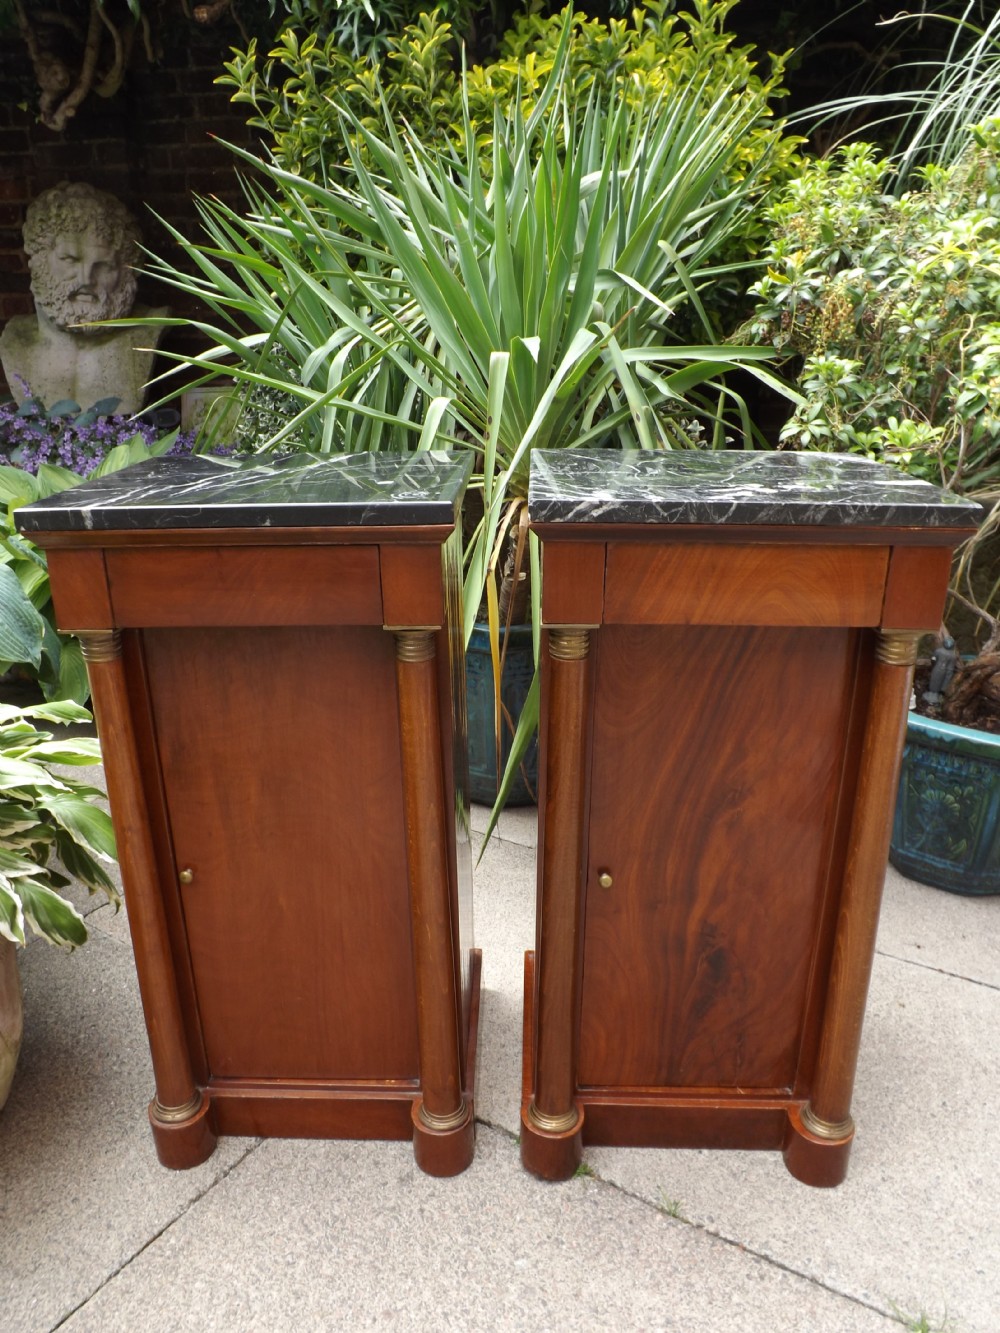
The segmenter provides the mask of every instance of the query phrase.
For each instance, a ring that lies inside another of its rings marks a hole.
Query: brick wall
[[[239,35],[225,26],[202,31],[179,19],[161,33],[162,59],[153,65],[135,57],[122,89],[108,100],[89,95],[63,133],[54,133],[36,121],[37,92],[26,49],[13,33],[0,37],[0,325],[15,314],[31,313],[33,306],[21,234],[26,206],[41,191],[64,180],[83,180],[117,195],[139,220],[145,245],[177,263],[180,251],[150,209],[191,237],[199,234],[191,193],[216,194],[234,204],[241,198],[232,155],[210,135],[253,149],[255,137],[246,127],[243,109],[230,104],[227,91],[212,84]],[[140,280],[138,302],[170,306],[175,313],[194,313],[179,306],[178,296],[145,277]],[[170,330],[163,343],[167,347],[191,346],[190,334]],[[6,388],[0,370],[0,394]]]

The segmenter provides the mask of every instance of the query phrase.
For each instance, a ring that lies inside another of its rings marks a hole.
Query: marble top
[[[237,463],[201,456],[150,459],[16,510],[16,524],[22,532],[173,529],[177,528],[395,526],[450,524],[455,521],[472,467],[472,454],[427,451],[413,454],[369,453],[345,454],[319,459],[301,454],[274,461],[248,460]]]
[[[984,514],[981,506],[887,466],[854,456],[803,452],[728,451],[538,450],[531,459],[529,513],[534,523],[725,524],[920,527],[968,528],[976,525]]]

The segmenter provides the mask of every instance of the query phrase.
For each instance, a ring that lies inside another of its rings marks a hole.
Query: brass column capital
[[[414,663],[432,660],[436,654],[436,639],[437,627],[405,627],[385,626],[384,628],[395,635],[397,661]]]
[[[120,658],[122,649],[122,638],[120,630],[103,630],[99,631],[85,631],[78,634],[84,659],[88,663],[110,662]]]
[[[888,665],[909,667],[915,665],[918,645],[925,631],[915,630],[878,630],[876,653],[877,660]]]
[[[590,644],[590,626],[561,626],[552,628],[549,633],[549,653],[553,659],[570,661],[581,660],[588,656]]]

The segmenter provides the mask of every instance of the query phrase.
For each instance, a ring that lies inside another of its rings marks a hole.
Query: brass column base
[[[534,1127],[545,1133],[552,1134],[562,1134],[575,1130],[582,1116],[576,1106],[566,1112],[559,1115],[550,1115],[539,1110],[532,1099],[527,1108],[526,1115]]]

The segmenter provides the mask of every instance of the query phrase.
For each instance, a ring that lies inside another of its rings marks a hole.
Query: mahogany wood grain
[[[681,1098],[662,1093],[653,1098],[632,1097],[624,1091],[608,1097],[584,1091],[580,1098],[585,1111],[584,1143],[588,1146],[616,1146],[703,1149],[778,1150],[782,1148],[787,1127],[789,1098]]]
[[[534,1039],[536,1028],[535,1000],[536,996],[535,951],[526,951],[524,958],[522,1041],[522,1080],[520,1154],[523,1167],[540,1178],[549,1181],[563,1181],[571,1178],[581,1163],[585,1114],[581,1105],[576,1102],[577,1118],[572,1128],[562,1133],[542,1133],[528,1114],[534,1095]]]
[[[590,654],[568,661],[553,651],[554,632],[548,632],[544,647],[548,654],[548,714],[544,760],[546,773],[545,846],[540,850],[537,955],[537,992],[534,1007],[538,1019],[535,1034],[534,1105],[544,1117],[565,1117],[574,1110],[580,965],[582,900],[585,858],[584,840],[587,755],[589,746]]]
[[[388,626],[408,625],[439,626],[444,623],[444,596],[441,546],[418,545],[388,545],[380,549],[380,567],[383,623]]]
[[[850,835],[815,1082],[810,1099],[810,1110],[822,1121],[833,1126],[848,1124],[864,1014],[872,966],[912,679],[912,667],[876,661],[853,820]]]
[[[60,550],[52,550],[47,558],[56,624],[64,632],[110,629],[115,626],[112,611],[103,551],[95,549],[71,554]]]
[[[951,570],[952,552],[950,548],[934,547],[929,548],[895,547],[891,550],[882,614],[880,623],[883,628],[937,631],[944,611],[947,586]]]
[[[447,821],[435,634],[403,634],[395,636],[397,647],[396,668],[411,919],[422,1101],[429,1120],[453,1118],[464,1104],[459,1030],[460,1012],[457,961],[454,954],[446,833]],[[422,655],[407,661],[408,642]]]
[[[569,546],[552,543],[545,545],[543,557],[542,610],[543,623],[547,625],[599,625],[604,619],[605,544],[580,541]]]
[[[116,624],[130,627],[252,626],[375,625],[383,624],[378,555],[376,548],[279,546],[235,549],[142,551],[134,550],[108,551],[105,556]]]
[[[143,649],[143,634],[139,631],[123,631],[123,656],[136,749],[143,787],[143,796],[155,855],[158,886],[167,924],[175,982],[183,1015],[189,1055],[196,1084],[205,1088],[210,1077],[197,1001],[197,993],[187,940],[186,925],[171,836],[170,823]]]
[[[793,1091],[801,1054],[803,1013],[834,835],[853,693],[856,631],[767,628],[604,627],[599,641],[579,1069],[581,1090],[612,1085]],[[611,874],[613,886],[601,888],[600,874]]]
[[[784,1162],[790,1173],[802,1183],[819,1188],[831,1188],[841,1184],[846,1177],[854,1133],[853,1128],[842,1138],[835,1140],[826,1139],[812,1133],[803,1122],[801,1104],[789,1108],[783,1151]]]
[[[729,547],[683,543],[633,544],[611,542],[608,546],[604,615],[608,624],[689,625],[838,626],[877,625],[881,615],[888,549],[877,547],[800,547],[763,544]]]
[[[170,952],[167,924],[159,889],[155,856],[150,834],[121,650],[115,656],[87,661],[94,709],[104,752],[106,785],[114,822],[139,986],[149,1041],[156,1091],[150,1117],[159,1156],[166,1166],[194,1166],[207,1158],[215,1147],[215,1136],[206,1119],[206,1102],[195,1087]],[[198,1107],[166,1126],[161,1113],[194,1106]]]
[[[181,890],[205,1047],[212,1077],[416,1079],[419,1073],[398,731],[392,709],[384,706],[395,694],[393,642],[381,629],[355,628],[145,630],[144,638],[148,676],[178,872],[190,869],[193,881]],[[379,810],[379,835],[372,836],[371,811]]]
[[[804,546],[941,546],[953,549],[959,542],[975,533],[977,528],[879,527],[779,525],[762,527],[751,524],[682,524],[674,528],[643,523],[601,523],[571,524],[560,522],[532,522],[531,529],[546,546],[553,543],[569,545],[580,541],[648,544],[653,541],[667,543],[674,542],[730,546],[762,543]]]
[[[41,532],[29,534],[35,544],[46,549],[131,548],[161,548],[259,546],[263,543],[261,527],[239,527],[235,528],[147,529],[130,529]],[[270,541],[287,546],[320,545],[378,546],[398,542],[410,545],[426,542],[440,547],[454,530],[450,524],[440,525],[411,525],[396,527],[278,527],[266,530]]]
[[[262,1084],[247,1080],[212,1082],[208,1088],[219,1133],[223,1135],[407,1140],[411,1137],[410,1111],[417,1093],[417,1087],[331,1083],[326,1086],[303,1086]]]
[[[464,1102],[468,1112],[465,1119],[456,1129],[448,1131],[435,1130],[428,1126],[422,1112],[423,1100],[415,1100],[411,1106],[411,1121],[415,1162],[425,1173],[437,1177],[451,1177],[465,1170],[473,1159],[476,1133],[474,1109],[476,1064],[478,1043],[478,1023],[481,989],[481,953],[472,949],[469,961],[469,1022],[463,1045],[467,1060],[464,1084]]]

